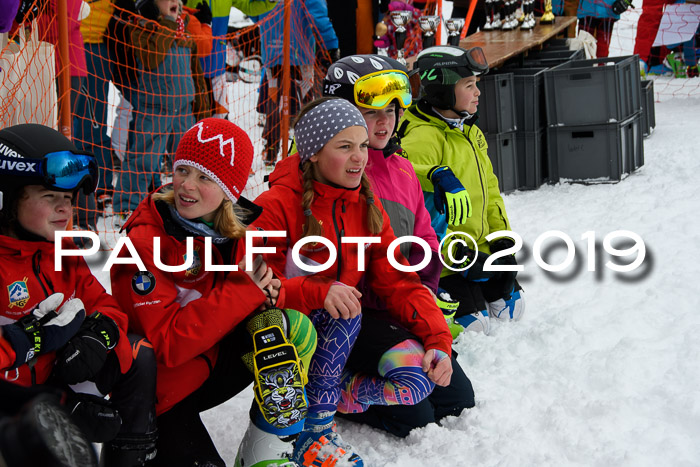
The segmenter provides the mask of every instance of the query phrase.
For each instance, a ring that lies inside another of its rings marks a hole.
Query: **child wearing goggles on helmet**
[[[399,131],[406,156],[412,163],[423,187],[426,206],[430,212],[434,229],[441,241],[446,235],[464,233],[474,238],[477,247],[465,236],[466,248],[456,248],[452,253],[452,262],[447,251],[442,251],[445,262],[461,272],[443,268],[439,286],[460,304],[454,320],[468,329],[489,333],[489,317],[510,320],[519,320],[524,312],[524,300],[521,288],[515,279],[516,272],[494,272],[484,269],[484,262],[491,253],[509,248],[515,244],[512,239],[505,237],[488,242],[485,238],[492,232],[510,229],[505,207],[487,150],[487,144],[483,133],[476,125],[476,114],[481,92],[477,86],[478,75],[488,72],[488,65],[482,50],[477,47],[467,50],[453,46],[439,46],[425,49],[418,56],[416,62],[421,78],[422,98],[404,114]],[[456,193],[455,188],[469,192],[471,215],[454,222],[439,210],[438,197],[448,199]],[[498,260],[493,264],[516,265],[514,255],[509,255]]]
[[[120,304],[129,315],[130,325],[151,340],[158,361],[157,388],[158,456],[152,465],[225,465],[200,417],[200,413],[216,406],[242,392],[253,382],[255,396],[249,426],[241,445],[236,465],[258,466],[276,462],[282,455],[273,456],[263,440],[286,446],[279,438],[301,432],[306,406],[304,394],[305,371],[316,344],[316,335],[309,318],[294,310],[276,308],[285,302],[279,283],[261,256],[255,257],[249,271],[244,256],[246,226],[260,214],[260,208],[240,196],[247,182],[254,151],[249,138],[242,129],[225,119],[205,118],[184,133],[174,157],[173,183],[159,188],[142,201],[123,227],[147,269],[141,272],[135,264],[117,264],[111,268],[111,278]],[[178,271],[166,271],[155,263],[154,255],[159,255],[163,264],[182,265],[184,260],[192,259]],[[160,253],[155,251],[154,237],[161,239]],[[238,271],[232,271],[230,265],[238,265]]]
[[[365,169],[374,193],[380,200],[387,213],[396,236],[418,236],[427,242],[431,249],[432,257],[429,263],[417,272],[422,284],[435,294],[442,266],[439,260],[439,246],[426,208],[420,183],[410,162],[401,156],[400,140],[396,136],[400,110],[410,106],[412,99],[410,85],[405,67],[396,60],[378,55],[354,55],[342,59],[331,65],[324,80],[324,93],[344,98],[356,106],[363,116],[369,132],[368,162]],[[385,397],[386,391],[371,391],[372,387],[383,384],[388,388],[405,387],[407,378],[422,377],[421,361],[425,352],[421,340],[401,326],[386,319],[388,312],[385,305],[372,290],[368,283],[364,280],[357,286],[362,295],[363,322],[360,333],[347,363],[338,412],[350,420],[366,423],[399,436],[406,436],[413,429],[436,421],[446,415],[458,415],[463,409],[474,406],[473,388],[454,357],[452,361],[453,373],[450,385],[446,387],[437,386],[429,396],[423,399],[411,398],[409,407],[403,400],[389,400]],[[411,266],[420,263],[426,254],[418,244],[404,243],[401,247],[401,252]]]
[[[318,347],[311,361],[307,389],[309,409],[304,428],[294,445],[292,460],[302,465],[333,465],[344,462],[357,466],[364,465],[362,459],[336,432],[334,418],[343,390],[349,387],[357,388],[351,380],[354,373],[343,372],[347,358],[357,340],[363,318],[358,287],[363,278],[390,311],[387,315],[405,328],[404,336],[415,336],[393,354],[396,360],[386,359],[387,376],[364,381],[364,389],[385,395],[384,404],[396,404],[423,400],[432,390],[434,385],[448,386],[452,375],[451,352],[452,338],[446,323],[429,290],[423,286],[417,273],[402,272],[392,266],[387,257],[388,245],[395,239],[388,216],[376,198],[365,172],[370,141],[364,117],[353,104],[344,99],[323,98],[306,105],[297,118],[294,128],[298,152],[277,164],[270,177],[270,189],[255,200],[264,210],[254,225],[267,230],[286,230],[287,238],[269,238],[268,245],[276,248],[276,253],[265,256],[270,266],[282,279],[287,295],[287,303],[310,315],[318,334]],[[343,237],[370,237],[380,242],[364,245],[346,243]],[[310,236],[321,236],[294,253],[291,246]],[[393,373],[399,368],[411,373],[413,387]],[[310,266],[324,264],[329,268],[318,272],[311,272],[300,263]],[[398,364],[406,354],[411,358],[411,367],[407,369]],[[406,259],[396,250],[394,260],[406,266]],[[419,340],[422,344],[419,361],[413,360]],[[337,251],[337,259],[327,264],[331,250]],[[367,403],[353,391],[353,401]]]
[[[67,393],[67,404],[73,421],[80,426],[91,441],[103,443],[101,466],[141,465],[155,454],[155,359],[149,343],[139,335],[127,334],[128,317],[93,275],[81,255],[62,258],[62,271],[56,271],[54,265],[54,233],[67,229],[72,216],[72,205],[77,191],[92,193],[97,183],[97,166],[92,155],[81,154],[67,138],[51,128],[35,124],[23,124],[0,130],[0,262],[0,279],[8,291],[8,300],[0,306],[0,369],[6,380],[25,386],[39,384],[57,387]],[[80,391],[103,395],[111,394],[109,401],[89,394],[75,393],[68,387],[80,384]]]

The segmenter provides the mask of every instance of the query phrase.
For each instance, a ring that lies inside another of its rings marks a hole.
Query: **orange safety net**
[[[90,15],[79,21],[81,1],[68,0],[68,27],[72,33],[68,44],[70,68],[54,64],[58,51],[58,21],[55,0],[50,0],[39,12],[36,22],[25,24],[28,37],[34,32],[35,42],[23,39],[26,30],[20,28],[2,54],[23,51],[32,67],[16,65],[2,71],[16,75],[14,83],[4,81],[0,104],[1,127],[30,120],[58,128],[58,93],[55,79],[63,71],[70,73],[73,89],[71,108],[72,139],[78,148],[95,154],[100,166],[100,182],[94,195],[78,195],[73,223],[74,229],[97,231],[105,248],[112,248],[120,235],[119,231],[129,214],[150,191],[171,180],[173,156],[182,135],[199,119],[217,114],[234,122],[248,133],[255,148],[255,158],[244,196],[253,199],[264,190],[264,179],[290,143],[290,134],[281,134],[283,74],[281,65],[265,66],[262,62],[260,28],[283,21],[283,8],[277,8],[259,23],[243,27],[231,27],[225,36],[213,37],[210,26],[201,24],[194,15],[197,11],[185,7],[177,14],[178,20],[151,20],[104,0],[92,1]],[[290,66],[289,121],[293,118],[303,104],[321,95],[322,83],[330,58],[313,23],[310,28],[317,39],[315,46],[307,40],[296,41],[297,49],[283,53],[312,57],[308,64]],[[212,51],[213,40],[225,42],[226,66],[219,77],[205,78],[202,59]],[[309,14],[302,2],[297,2],[301,12],[291,16],[292,28],[309,23]],[[52,71],[38,77],[30,71],[34,68]],[[37,43],[52,53],[40,54]],[[13,118],[19,112],[22,118]]]

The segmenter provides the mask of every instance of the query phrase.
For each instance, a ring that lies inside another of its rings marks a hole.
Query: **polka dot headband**
[[[365,121],[359,110],[347,100],[341,99],[330,99],[319,104],[304,115],[297,123],[294,128],[294,134],[300,158],[302,163],[306,162],[309,158],[318,153],[333,137],[346,128],[353,126],[361,126],[367,129]]]

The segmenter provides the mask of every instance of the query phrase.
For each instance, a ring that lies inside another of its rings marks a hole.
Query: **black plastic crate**
[[[642,121],[643,135],[648,137],[651,133],[651,129],[655,128],[655,107],[653,81],[651,80],[646,80],[641,82],[642,101]]]
[[[622,122],[575,126],[554,126],[547,129],[548,146],[549,178],[552,183],[566,178],[575,181],[586,181],[592,183],[601,182],[620,181],[624,175],[643,165],[644,161],[640,111],[627,120]]]
[[[501,133],[516,130],[515,115],[515,102],[513,82],[513,77],[512,73],[504,73],[502,74],[491,74],[483,76],[477,84],[481,92],[478,111],[479,115],[478,125],[484,132],[493,133]]]
[[[585,54],[584,49],[578,49],[574,50],[568,49],[544,49],[546,50],[537,51],[530,54],[526,57],[526,60],[555,59],[563,61],[572,60],[585,60]]]
[[[550,51],[541,51],[529,56],[524,60],[523,65],[526,67],[532,67],[551,68],[573,60],[581,60],[585,58],[585,54],[582,48],[578,50]]]
[[[535,131],[540,129],[546,125],[546,105],[544,93],[544,78],[545,68],[519,68],[517,69],[509,69],[508,72],[513,74],[513,84],[515,100],[516,127],[518,131]]]
[[[641,111],[629,120],[628,120],[626,125],[622,125],[622,131],[626,133],[624,139],[629,142],[628,160],[631,172],[633,172],[644,165],[643,122],[643,111]]]
[[[626,56],[584,60],[577,60],[564,63],[545,72],[545,93],[548,125],[567,126],[621,122],[628,119],[641,110],[641,89],[639,75],[639,61],[637,56]]]
[[[546,182],[548,167],[546,153],[546,129],[540,129],[536,131],[517,132],[515,134],[518,174],[518,189],[527,190],[537,189]]]
[[[517,189],[519,185],[518,180],[518,168],[515,141],[515,131],[508,132],[485,134],[488,147],[488,155],[491,161],[495,174],[499,181],[499,188],[502,193],[508,193]]]

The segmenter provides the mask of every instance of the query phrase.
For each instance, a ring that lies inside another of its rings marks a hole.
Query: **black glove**
[[[615,0],[615,2],[613,3],[611,8],[613,13],[617,15],[620,15],[625,12],[628,8],[632,7],[633,8],[631,0]]]
[[[71,299],[59,307],[65,294],[57,293],[50,296],[38,304],[30,313],[14,323],[2,326],[2,334],[12,347],[16,354],[16,359],[11,369],[16,368],[31,360],[34,356],[53,351],[61,347],[78,332],[85,317],[84,305],[80,299]]]
[[[157,21],[160,15],[160,11],[158,7],[153,0],[136,0],[136,7],[140,15],[149,20]]]
[[[334,63],[341,59],[339,47],[338,48],[328,50],[331,59],[331,63]]]
[[[331,49],[327,51],[319,47],[316,53],[316,59],[320,67],[327,69],[331,64],[340,59],[340,53],[339,49]]]
[[[30,22],[35,19],[39,12],[44,6],[44,0],[20,0],[20,4],[15,20],[19,25],[25,21]]]
[[[484,263],[489,255],[477,250],[477,251],[467,247],[462,243],[457,243],[453,250],[453,257],[458,260],[462,260],[461,263],[454,264],[455,268],[461,269],[473,263],[473,265],[460,273],[467,280],[475,282],[482,282],[487,281],[497,274],[495,271],[484,271]]]
[[[198,11],[193,15],[203,24],[211,25],[213,16],[212,17],[212,12],[208,3],[203,1],[199,3],[196,7]]]
[[[75,393],[70,390],[67,394],[64,404],[74,424],[77,425],[91,442],[100,443],[107,442],[115,438],[121,429],[122,421],[120,414],[116,409],[112,408],[110,402],[96,395],[80,393]]]
[[[53,375],[56,381],[63,384],[75,384],[79,382],[90,380],[97,374],[104,364],[110,351],[116,346],[119,339],[119,328],[112,319],[96,311],[94,314],[86,318],[78,333],[61,349],[57,353],[57,357]]]
[[[514,289],[517,271],[503,271],[498,273],[503,284],[503,296],[509,298]],[[513,247],[515,244],[513,240],[509,238],[501,238],[490,243],[490,248],[492,253],[504,250]],[[517,262],[514,255],[507,255],[499,258],[493,263],[494,265],[511,266],[517,265]]]

